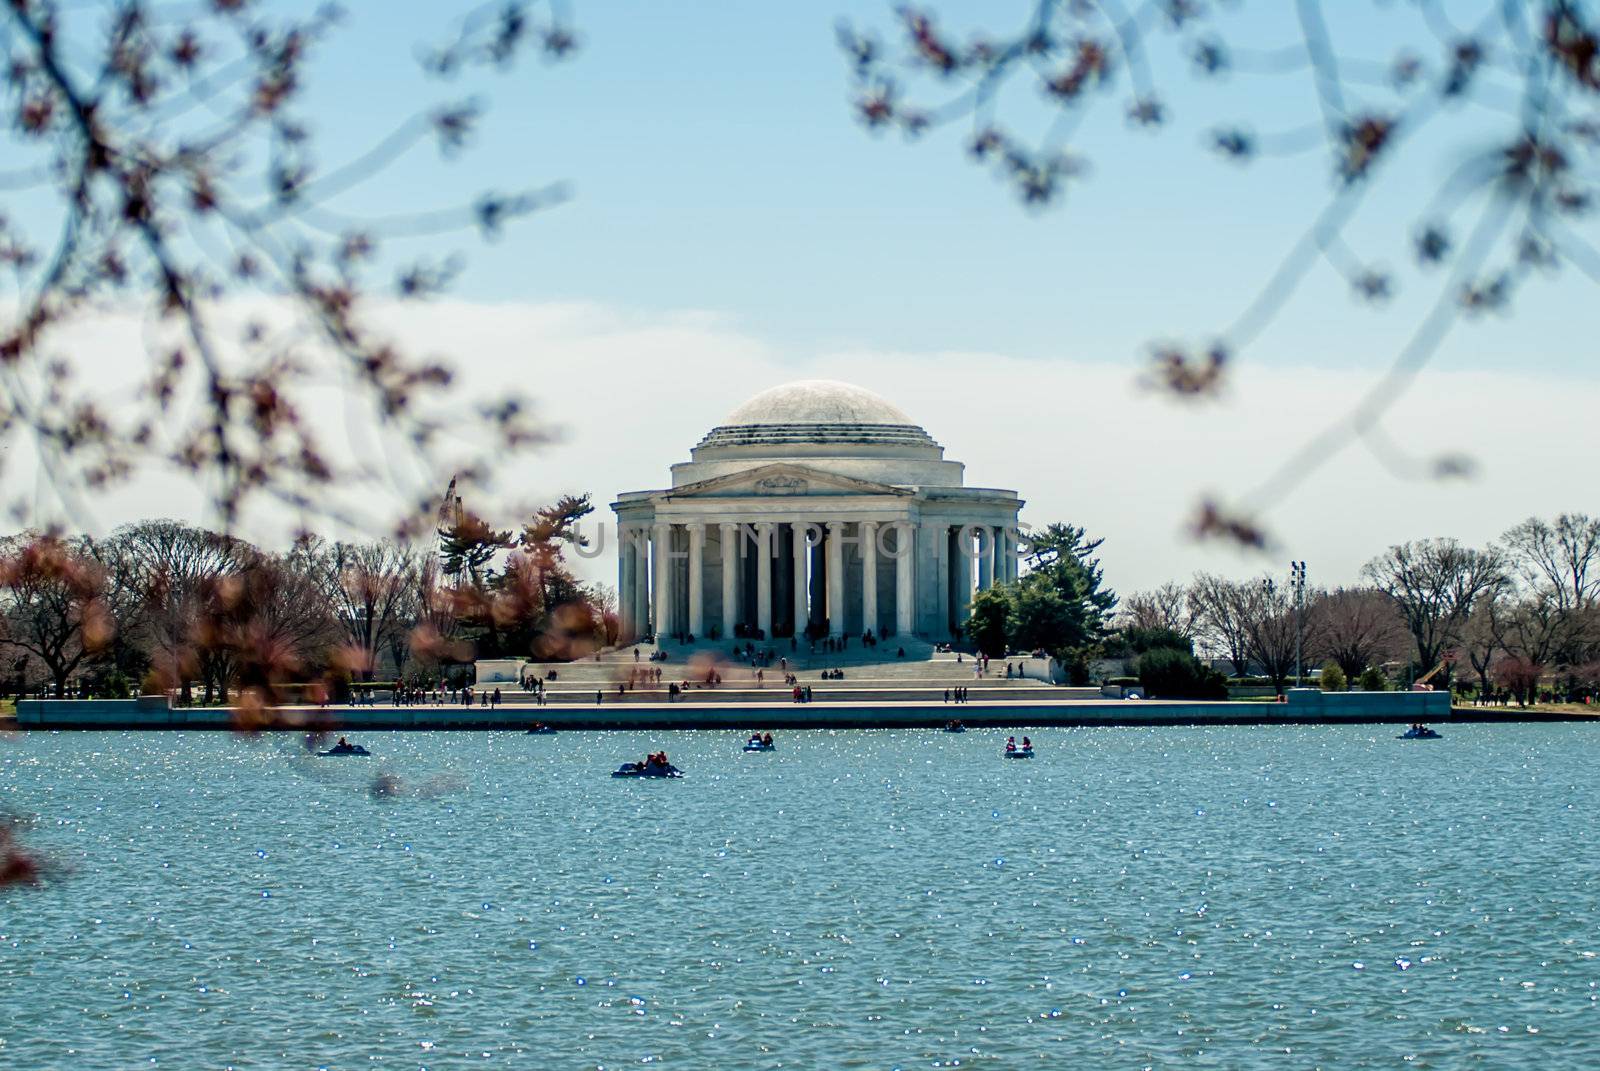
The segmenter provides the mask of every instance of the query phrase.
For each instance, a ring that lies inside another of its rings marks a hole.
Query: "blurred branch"
[[[1441,347],[1460,316],[1504,311],[1531,270],[1569,263],[1600,279],[1600,255],[1576,229],[1596,201],[1594,151],[1600,140],[1600,37],[1590,3],[1579,0],[1539,0],[1526,4],[1481,0],[1471,23],[1458,24],[1436,0],[1414,4],[1424,55],[1398,32],[1386,63],[1344,52],[1336,32],[1346,11],[1320,0],[1295,0],[1292,17],[1297,40],[1280,48],[1232,48],[1220,9],[1188,0],[1153,0],[1130,12],[1119,3],[1038,1],[1021,28],[1008,35],[979,31],[959,41],[929,8],[896,8],[897,48],[888,47],[872,32],[841,26],[857,117],[873,133],[896,129],[912,139],[963,116],[974,124],[968,154],[997,173],[1031,209],[1054,203],[1085,170],[1086,150],[1077,138],[1085,117],[1119,99],[1130,127],[1157,127],[1169,119],[1161,85],[1175,81],[1185,64],[1192,78],[1307,79],[1318,103],[1320,123],[1262,136],[1237,122],[1216,128],[1211,145],[1222,157],[1241,163],[1323,148],[1336,182],[1314,219],[1239,315],[1202,347],[1160,342],[1145,381],[1178,398],[1206,398],[1221,390],[1241,353],[1257,342],[1322,262],[1345,278],[1357,300],[1380,306],[1395,293],[1396,278],[1360,256],[1344,237],[1403,153],[1434,151],[1439,137],[1416,137],[1447,118],[1469,145],[1465,161],[1453,165],[1406,238],[1403,256],[1423,272],[1448,261],[1453,267],[1391,367],[1356,404],[1298,450],[1237,507],[1202,503],[1194,530],[1257,548],[1270,543],[1261,516],[1300,480],[1357,438],[1382,456],[1394,446],[1377,423]],[[1029,118],[1038,107],[1001,102],[1007,86],[1030,89],[1053,115],[1035,142],[1016,135],[1006,115]],[[1396,456],[1389,467],[1398,474],[1459,475],[1465,466],[1454,457],[1420,465]],[[1465,215],[1470,236],[1458,248],[1450,233]]]
[[[561,187],[481,195],[464,204],[356,217],[338,210],[335,202],[400,164],[406,153],[431,137],[446,158],[465,150],[484,108],[478,100],[419,108],[331,168],[318,165],[313,124],[302,116],[312,56],[338,28],[339,12],[327,7],[303,19],[280,19],[253,5],[229,2],[189,7],[134,1],[83,7],[46,0],[16,0],[0,12],[0,47],[8,71],[0,87],[0,122],[12,167],[0,175],[0,189],[28,192],[28,227],[13,226],[0,211],[0,267],[16,280],[17,306],[0,315],[0,365],[8,389],[0,402],[0,437],[28,436],[69,513],[76,513],[75,488],[101,488],[147,466],[175,469],[209,488],[214,507],[228,526],[258,498],[285,504],[300,515],[374,524],[334,489],[353,485],[364,472],[326,451],[306,395],[326,367],[341,366],[366,415],[414,457],[427,485],[446,477],[430,448],[442,424],[482,431],[466,456],[449,461],[451,472],[470,481],[499,456],[542,440],[528,404],[514,399],[452,415],[451,371],[437,360],[417,358],[381,327],[374,299],[417,301],[439,294],[459,269],[454,255],[407,265],[384,245],[436,234],[493,237],[514,221],[562,199]],[[507,68],[529,52],[559,60],[577,43],[565,19],[537,2],[475,5],[455,26],[444,49],[431,53],[427,73],[441,76],[476,67]],[[79,320],[131,304],[144,305],[161,328],[147,354],[149,387],[136,398],[108,396],[54,354]],[[395,487],[405,504],[395,528],[414,531],[427,507],[415,488]],[[266,299],[271,329],[259,318],[238,324],[244,299]],[[42,222],[57,231],[42,245],[32,235]],[[34,201],[43,194],[54,208],[41,216]]]

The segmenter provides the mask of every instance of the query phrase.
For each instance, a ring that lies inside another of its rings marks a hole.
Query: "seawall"
[[[775,704],[750,705],[677,703],[498,708],[443,706],[284,707],[273,710],[262,728],[339,730],[524,729],[536,722],[567,729],[746,729],[756,726],[776,729],[940,727],[956,717],[970,727],[1215,725],[1436,722],[1451,719],[1450,694],[1442,692],[1324,693],[1311,689],[1295,689],[1284,703],[1086,700],[973,702],[962,704],[914,702]],[[20,730],[85,729],[244,729],[231,708],[171,708],[162,697],[143,697],[137,700],[24,700],[17,705]]]

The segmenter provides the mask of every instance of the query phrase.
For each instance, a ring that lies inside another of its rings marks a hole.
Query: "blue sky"
[[[1330,163],[1321,151],[1240,168],[1199,149],[1212,126],[1242,118],[1263,133],[1304,127],[1319,115],[1304,75],[1195,81],[1168,38],[1159,38],[1155,54],[1173,123],[1152,133],[1126,129],[1122,96],[1106,100],[1079,139],[1093,169],[1057,207],[1030,212],[960,151],[967,129],[959,124],[916,143],[865,133],[849,112],[845,62],[833,38],[836,19],[892,31],[889,3],[761,4],[710,1],[680,5],[640,2],[576,3],[570,8],[584,45],[567,64],[522,63],[514,72],[445,86],[424,85],[409,58],[418,42],[438,39],[447,21],[431,3],[354,4],[349,24],[318,62],[312,88],[329,145],[357,144],[396,115],[396,101],[487,89],[494,107],[475,148],[458,164],[434,166],[426,150],[358,196],[364,208],[468,197],[484,184],[506,188],[566,180],[575,198],[474,254],[457,294],[483,301],[600,301],[644,312],[699,308],[728,316],[803,360],[818,348],[842,345],[969,349],[997,347],[1022,356],[1136,362],[1156,338],[1205,338],[1250,300],[1331,189]],[[1251,358],[1281,364],[1377,367],[1396,346],[1431,290],[1425,277],[1402,278],[1401,298],[1380,315],[1356,303],[1338,276],[1320,271]],[[1490,133],[1476,120],[1446,128],[1390,178],[1354,228],[1359,252],[1392,269],[1406,269],[1407,236],[1421,196]],[[1515,331],[1492,326],[1456,343],[1448,357],[1462,367],[1519,366],[1530,349],[1577,372],[1590,364],[1572,355],[1570,325],[1548,335],[1540,327],[1571,308],[1572,282],[1529,294]],[[1350,53],[1382,60],[1402,40],[1431,58],[1439,49],[1408,4],[1334,3],[1333,31]],[[1294,41],[1290,4],[1240,3],[1223,24],[1232,42],[1265,45]],[[1027,3],[938,4],[951,27],[1014,27]],[[1045,119],[1031,90],[1011,94],[1005,113],[1019,130],[1040,129]],[[1464,24],[1484,3],[1450,4]]]
[[[1185,540],[1182,525],[1200,493],[1241,494],[1376,379],[1432,299],[1441,277],[1409,266],[1409,233],[1430,193],[1463,158],[1506,133],[1478,112],[1452,115],[1387,172],[1348,234],[1359,257],[1398,272],[1399,296],[1380,311],[1357,302],[1339,275],[1321,266],[1241,361],[1229,397],[1198,409],[1151,398],[1136,386],[1152,341],[1209,339],[1253,298],[1332,190],[1332,165],[1321,150],[1238,168],[1201,148],[1208,129],[1239,120],[1266,134],[1317,122],[1317,102],[1305,75],[1195,82],[1170,40],[1155,53],[1172,122],[1154,133],[1127,129],[1123,94],[1105,101],[1077,140],[1092,169],[1057,206],[1031,212],[962,152],[966,126],[937,131],[918,143],[867,133],[854,119],[834,25],[841,16],[889,35],[894,20],[889,2],[571,2],[582,48],[561,65],[525,59],[513,70],[438,85],[419,76],[414,51],[450,29],[445,4],[361,0],[311,67],[308,104],[327,165],[373,142],[416,107],[481,93],[492,107],[470,151],[448,163],[425,146],[336,206],[357,215],[467,203],[480,192],[568,183],[573,197],[488,243],[433,238],[412,249],[469,256],[449,302],[393,320],[417,345],[449,355],[472,390],[492,394],[506,384],[530,392],[565,433],[563,445],[512,465],[484,510],[509,523],[536,501],[587,490],[603,505],[619,492],[663,485],[671,465],[742,399],[788,378],[848,378],[888,396],[968,464],[969,483],[1017,488],[1029,501],[1028,522],[1074,521],[1105,537],[1108,576],[1125,590],[1204,568],[1246,574],[1269,564]],[[1273,507],[1282,558],[1309,559],[1320,582],[1352,581],[1362,562],[1397,540],[1450,533],[1480,543],[1530,514],[1585,508],[1572,466],[1600,449],[1590,414],[1600,402],[1592,350],[1600,328],[1592,286],[1571,271],[1525,290],[1514,314],[1464,324],[1384,427],[1407,451],[1474,454],[1482,467],[1475,485],[1401,482],[1362,449],[1348,450]],[[1409,2],[1327,0],[1334,35],[1345,52],[1383,61],[1401,42],[1438,55]],[[101,528],[155,511],[207,521],[199,496],[169,479],[102,501]],[[1294,40],[1291,3],[1244,0],[1224,6],[1229,41],[1266,48]],[[950,26],[1011,29],[1027,3],[937,3]],[[110,327],[78,348],[79,359],[115,366],[137,339]],[[1047,118],[1030,89],[1009,96],[1004,113],[1018,130],[1040,130]],[[1443,0],[1463,26],[1491,0]],[[1381,84],[1353,92],[1358,105],[1392,101]],[[372,450],[370,436],[350,428],[351,450]]]

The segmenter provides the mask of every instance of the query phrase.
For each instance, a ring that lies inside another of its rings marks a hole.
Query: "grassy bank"
[[[1532,704],[1523,708],[1513,704],[1505,706],[1488,706],[1456,705],[1452,711],[1452,718],[1459,720],[1491,721],[1504,720],[1508,721],[1569,720],[1600,719],[1600,707],[1578,703],[1551,703],[1547,704]]]

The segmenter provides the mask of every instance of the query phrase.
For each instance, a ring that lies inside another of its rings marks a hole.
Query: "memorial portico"
[[[943,447],[890,403],[859,387],[829,381],[802,381],[764,391],[739,408],[692,449],[690,460],[673,466],[670,489],[624,493],[613,504],[619,530],[619,604],[625,635],[717,638],[809,635],[912,635],[940,642],[958,634],[975,591],[1016,577],[1016,523],[1021,501],[1013,490],[964,487],[962,464],[945,459]]]

